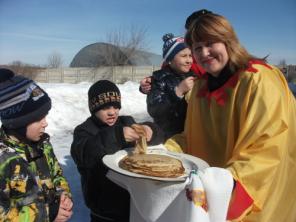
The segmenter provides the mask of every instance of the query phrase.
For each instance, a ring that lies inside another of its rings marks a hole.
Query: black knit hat
[[[8,129],[15,129],[26,126],[31,123],[41,119],[48,113],[51,108],[51,101],[47,93],[43,90],[32,80],[26,78],[20,75],[15,75],[11,70],[0,68],[0,116],[2,124]]]
[[[191,15],[187,17],[185,24],[185,28],[187,31],[193,22],[194,22],[204,15],[208,14],[212,14],[212,12],[208,10],[204,9],[200,10],[199,10],[192,13]]]
[[[115,84],[110,81],[106,80],[99,80],[91,86],[88,92],[88,99],[89,109],[92,114],[93,114],[102,109],[109,106],[113,106],[120,109],[121,107],[121,97],[119,89]]]

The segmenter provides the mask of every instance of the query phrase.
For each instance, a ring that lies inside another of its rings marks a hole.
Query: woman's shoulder
[[[277,67],[260,60],[251,60],[249,63],[247,68],[239,72],[241,79],[248,80],[248,82],[251,78],[254,81],[259,81],[263,79],[263,78],[266,79],[274,78],[274,76],[283,75]]]
[[[255,90],[262,89],[264,89],[264,91],[271,92],[275,93],[277,91],[281,93],[286,91],[283,89],[287,88],[287,84],[286,80],[284,76],[279,69],[275,66],[261,61],[257,62],[258,61],[253,61],[246,70],[245,70],[241,72],[239,77],[241,85],[251,87]]]

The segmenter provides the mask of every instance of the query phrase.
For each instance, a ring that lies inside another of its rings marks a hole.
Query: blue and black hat
[[[0,116],[3,127],[4,126],[8,129],[15,129],[27,126],[29,124],[39,120],[46,116],[51,108],[51,100],[46,92],[43,90],[32,80],[20,75],[15,75],[15,73],[8,69],[0,68]]]
[[[165,34],[162,39],[163,39],[164,43],[163,48],[163,58],[165,62],[168,62],[172,60],[176,54],[187,47],[184,41],[184,38],[182,37],[173,37],[175,36],[171,33],[167,33],[169,34]]]

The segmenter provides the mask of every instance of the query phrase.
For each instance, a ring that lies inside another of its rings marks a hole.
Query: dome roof
[[[140,66],[151,65],[155,65],[159,66],[161,64],[162,56],[151,53],[142,51],[136,51],[131,59],[126,55],[122,49],[109,43],[104,43],[100,42],[98,43],[90,44],[81,49],[75,56],[70,64],[70,67],[96,67],[100,66],[123,65],[131,65]]]
[[[124,55],[119,48],[113,45],[105,43],[95,43],[87,46],[81,49],[75,56],[72,61],[70,65],[70,67],[96,67],[104,65],[108,65],[108,57],[111,57],[112,55],[116,55],[124,57]]]

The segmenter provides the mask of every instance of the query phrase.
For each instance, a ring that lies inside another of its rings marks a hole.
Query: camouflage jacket
[[[0,222],[5,221],[13,221],[32,222],[49,221],[49,206],[54,201],[59,201],[60,193],[65,192],[70,196],[70,192],[68,184],[64,176],[61,168],[54,153],[53,148],[49,141],[49,137],[46,133],[43,138],[39,141],[35,149],[33,147],[15,140],[7,136],[4,131],[0,128]]]

